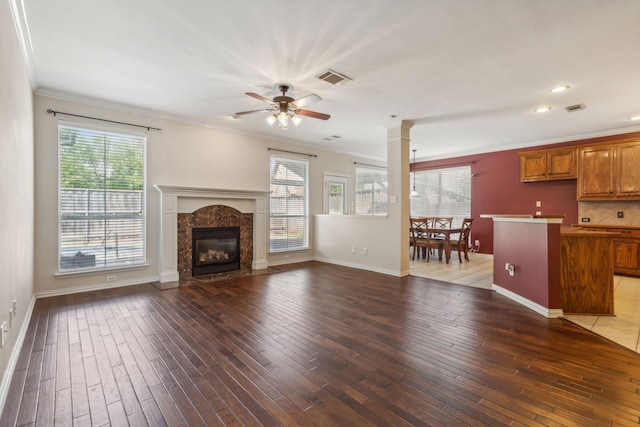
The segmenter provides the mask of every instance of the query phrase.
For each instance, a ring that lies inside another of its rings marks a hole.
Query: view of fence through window
[[[118,267],[145,263],[144,226],[144,151],[145,135],[115,133],[60,124],[59,129],[60,164],[59,169],[59,270],[64,271]]]
[[[356,174],[355,211],[356,215],[387,215],[387,171],[383,168],[376,168],[356,167]]]
[[[274,252],[299,249],[308,247],[308,205],[307,201],[308,185],[308,161],[283,158],[272,156],[270,160],[270,251]]]
[[[415,172],[415,184],[419,197],[411,198],[411,215],[429,217],[453,217],[453,226],[461,226],[463,218],[471,216],[471,170],[470,166],[457,167],[419,171]],[[413,173],[410,177],[413,183]]]

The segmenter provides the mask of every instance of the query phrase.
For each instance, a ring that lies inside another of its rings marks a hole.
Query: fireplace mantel
[[[177,233],[177,217],[179,212],[192,212],[199,207],[216,204],[227,205],[246,213],[254,213],[254,221],[253,246],[254,250],[252,268],[257,270],[267,268],[267,237],[268,233],[267,220],[267,200],[269,192],[222,189],[161,185],[154,185],[161,195],[160,206],[160,257],[159,275],[161,283],[179,281],[179,276],[177,266]]]

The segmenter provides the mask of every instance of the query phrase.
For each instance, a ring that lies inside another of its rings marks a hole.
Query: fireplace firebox
[[[192,228],[192,275],[195,276],[236,270],[240,270],[240,227],[215,227],[211,228]]]

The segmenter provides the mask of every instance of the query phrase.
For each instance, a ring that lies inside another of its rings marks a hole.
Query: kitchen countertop
[[[586,230],[581,227],[571,226],[572,227],[566,226],[561,226],[561,236],[616,236],[620,235],[620,233],[602,230],[603,231],[590,230]]]
[[[522,214],[481,214],[480,217],[483,218],[544,218],[553,218],[551,219],[559,218],[563,218],[566,216],[561,214],[559,215],[544,215]]]
[[[623,229],[640,230],[640,226],[628,225],[615,225],[599,224],[581,223],[579,224],[572,224],[572,227],[595,228],[618,229]]]

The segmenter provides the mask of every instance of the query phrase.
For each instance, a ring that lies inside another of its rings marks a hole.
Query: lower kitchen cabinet
[[[633,227],[598,225],[590,225],[582,228],[588,230],[614,232],[618,234],[613,238],[614,270],[615,274],[619,274],[640,277],[640,227]]]

